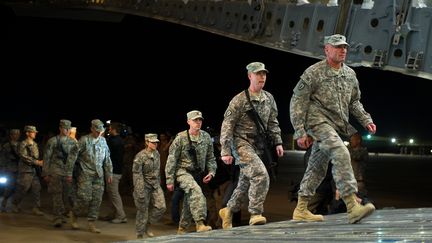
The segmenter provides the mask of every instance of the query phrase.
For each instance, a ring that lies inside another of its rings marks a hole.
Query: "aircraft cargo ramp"
[[[201,233],[192,233],[181,235],[169,235],[153,238],[146,238],[144,242],[213,242],[217,243],[238,242],[305,242],[403,242],[432,242],[432,208],[418,208],[414,209],[383,209],[375,211],[372,215],[357,224],[349,224],[345,213],[331,215],[325,216],[325,221],[321,222],[298,222],[290,220],[288,221],[274,222],[259,226],[247,226],[235,227],[229,230],[217,230]],[[143,242],[135,240],[130,242]]]

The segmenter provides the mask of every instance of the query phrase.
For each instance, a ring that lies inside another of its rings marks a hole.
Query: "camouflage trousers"
[[[180,188],[185,192],[183,202],[183,207],[180,220],[179,226],[183,228],[188,228],[193,219],[196,222],[205,221],[207,216],[207,208],[206,199],[203,193],[201,188],[195,180],[193,176],[184,169],[179,169],[176,175],[176,180],[179,184]]]
[[[226,206],[233,212],[237,212],[241,210],[241,206],[249,200],[248,210],[250,214],[262,214],[264,211],[264,204],[269,188],[270,181],[268,173],[264,164],[252,146],[248,145],[244,145],[237,148],[240,159],[240,172],[238,184]]]
[[[75,215],[81,215],[87,208],[87,219],[90,221],[95,221],[98,217],[104,191],[104,177],[100,177],[96,174],[93,175],[82,172],[78,175],[77,186],[77,199],[74,204],[73,211]]]
[[[41,186],[39,178],[36,174],[35,172],[24,172],[18,174],[17,188],[16,192],[14,196],[13,202],[16,206],[17,205],[21,202],[27,192],[31,189],[31,193],[33,198],[33,203],[34,207],[36,207],[40,208],[41,204],[40,199]]]
[[[148,224],[152,224],[158,222],[161,218],[166,210],[165,197],[162,189],[159,185],[159,187],[155,189],[151,187],[145,187],[143,195],[140,195],[140,197],[135,197],[134,195],[134,200],[137,211],[136,218],[136,231],[137,235],[142,235],[146,232]]]
[[[336,131],[330,126],[326,124],[321,124],[308,131],[314,139],[312,150],[305,173],[302,180],[298,194],[300,196],[310,197],[314,195],[316,190],[326,175],[329,161],[332,163],[332,173],[336,186],[339,191],[341,196],[343,197],[351,194],[357,192],[357,184],[350,161],[350,155],[349,151]]]
[[[54,220],[61,219],[66,211],[72,210],[72,183],[69,184],[66,180],[66,176],[56,175],[51,175],[48,185],[48,192],[52,195]]]

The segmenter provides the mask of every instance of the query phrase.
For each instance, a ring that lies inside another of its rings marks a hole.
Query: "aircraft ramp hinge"
[[[424,56],[423,52],[409,52],[407,60],[405,66],[407,69],[414,70],[419,70],[421,66]]]
[[[377,50],[375,54],[372,66],[376,68],[382,68],[384,65],[384,61],[386,57],[387,52],[382,50]]]

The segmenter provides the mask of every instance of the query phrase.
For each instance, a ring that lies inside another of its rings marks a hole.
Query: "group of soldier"
[[[326,59],[319,62],[306,69],[295,87],[290,106],[290,114],[298,146],[303,149],[312,148],[306,171],[300,185],[298,202],[293,214],[293,220],[310,221],[323,221],[324,217],[309,211],[308,205],[326,174],[329,162],[333,165],[332,172],[336,187],[347,208],[349,223],[356,223],[376,210],[372,203],[360,204],[355,194],[358,190],[350,160],[350,154],[341,137],[350,137],[356,130],[348,122],[349,114],[353,115],[369,133],[376,133],[376,126],[360,102],[360,90],[354,71],[344,63],[349,45],[343,35],[336,34],[324,38]],[[8,161],[17,171],[17,189],[12,201],[12,211],[19,212],[21,200],[30,189],[34,198],[33,214],[41,215],[39,169],[43,168],[40,176],[46,181],[53,201],[54,227],[60,227],[65,221],[65,215],[68,211],[72,229],[78,229],[77,217],[87,212],[88,229],[95,234],[101,232],[96,226],[105,185],[118,184],[119,177],[113,177],[113,165],[110,149],[104,136],[105,129],[103,121],[96,119],[91,121],[90,133],[81,137],[79,141],[70,137],[71,125],[70,120],[59,120],[59,134],[49,139],[44,149],[43,160],[40,159],[38,146],[34,140],[37,133],[36,127],[27,125],[24,129],[26,138],[18,143],[19,130],[10,130],[11,140],[3,146]],[[266,225],[267,219],[263,216],[265,199],[269,190],[273,159],[269,154],[281,157],[284,153],[276,103],[272,94],[263,89],[267,81],[268,70],[262,62],[252,62],[246,66],[249,87],[232,98],[225,112],[220,133],[220,157],[224,164],[236,164],[240,170],[237,184],[225,206],[219,210],[223,230],[232,227],[233,214],[239,211],[245,201],[250,215],[249,225]],[[209,133],[201,129],[204,119],[202,111],[192,110],[185,115],[189,128],[178,133],[170,144],[165,170],[161,172],[160,154],[157,149],[159,140],[155,133],[145,134],[145,148],[135,155],[132,167],[134,201],[137,209],[136,222],[137,238],[152,237],[151,225],[159,221],[166,209],[164,191],[161,186],[161,173],[165,173],[165,187],[169,192],[179,187],[184,193],[183,206],[178,229],[179,234],[187,233],[189,227],[194,224],[197,232],[211,231],[212,227],[207,224],[207,209],[206,197],[203,192],[204,185],[209,184],[216,176],[217,165],[212,138]],[[117,223],[127,222],[124,213],[119,212],[117,216]],[[2,206],[6,205],[9,194],[3,198]]]

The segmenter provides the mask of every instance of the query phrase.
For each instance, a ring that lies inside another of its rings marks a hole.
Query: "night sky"
[[[87,130],[93,118],[118,120],[131,126],[135,132],[158,132],[168,129],[174,132],[187,128],[185,112],[195,109],[201,110],[205,118],[204,125],[219,130],[225,109],[233,96],[249,86],[245,66],[252,61],[263,61],[270,72],[265,89],[274,94],[279,110],[279,122],[284,133],[293,133],[289,117],[289,101],[294,87],[304,69],[318,60],[251,44],[182,26],[141,17],[127,16],[122,23],[111,23],[65,20],[3,17],[1,24],[1,45],[2,71],[0,100],[2,107],[0,122],[9,127],[21,127],[27,124],[33,124],[44,130],[56,131],[59,119],[68,118],[81,130]],[[432,141],[431,116],[429,112],[432,81],[392,72],[360,67],[356,69],[362,92],[362,102],[378,127],[377,136],[420,139]],[[351,123],[359,127],[356,121]]]

